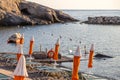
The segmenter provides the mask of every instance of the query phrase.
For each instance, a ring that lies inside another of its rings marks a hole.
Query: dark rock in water
[[[71,17],[67,14],[63,13],[62,11],[56,10],[53,9],[39,4],[32,2],[31,2],[24,0],[0,0],[0,25],[6,26],[25,25],[33,25],[46,24],[57,23],[73,21],[77,21],[77,20]]]
[[[68,39],[71,41],[72,41],[72,38]]]
[[[86,21],[84,21],[84,23],[93,24],[109,24],[120,25],[120,17],[118,16],[111,16],[113,17],[109,16],[100,16],[96,17],[88,17],[88,20]]]
[[[110,56],[98,53],[99,54],[97,54],[93,57],[100,58],[112,58],[114,57]]]

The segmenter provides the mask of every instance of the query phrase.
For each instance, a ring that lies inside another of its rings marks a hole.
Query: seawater
[[[39,51],[39,47],[41,43],[42,47],[42,51],[43,49],[45,52],[45,48],[48,48],[48,50],[52,48],[54,48],[54,44],[56,43],[57,38],[59,38],[61,36],[60,42],[61,41],[60,49],[60,53],[63,55],[69,56],[68,55],[68,50],[72,50],[74,54],[76,47],[79,45],[81,47],[82,53],[84,52],[83,48],[85,44],[87,47],[87,51],[89,51],[90,46],[93,42],[95,45],[95,50],[96,54],[97,52],[111,56],[115,57],[113,58],[112,58],[104,60],[102,59],[98,60],[94,60],[93,68],[92,71],[94,74],[104,76],[118,80],[120,79],[120,60],[120,48],[119,50],[120,42],[120,25],[100,25],[84,24],[80,24],[80,21],[88,20],[87,19],[87,17],[92,16],[120,16],[120,11],[118,10],[73,10],[75,11],[69,10],[64,10],[65,13],[67,13],[75,18],[81,20],[78,22],[65,23],[65,24],[58,23],[49,25],[30,26],[7,27],[1,26],[0,29],[0,52],[16,52],[18,51],[18,47],[14,45],[8,44],[7,45],[7,40],[10,35],[17,32],[24,33],[25,41],[24,48],[24,53],[27,54],[28,54],[29,46],[29,41],[34,34],[35,39],[34,50],[35,51]],[[80,67],[80,71],[85,72],[87,72],[87,61],[82,61]],[[72,63],[63,63],[62,65],[72,68]]]

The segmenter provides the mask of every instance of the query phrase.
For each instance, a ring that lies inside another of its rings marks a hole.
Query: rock
[[[46,71],[42,71],[39,75],[38,72],[36,75],[34,74],[33,73],[34,77],[33,75],[32,80],[70,80],[70,78],[67,72],[65,71],[61,71],[57,72],[59,71],[54,71],[48,72],[45,70]],[[42,74],[42,75],[41,76],[41,74]]]
[[[71,17],[67,14],[63,13],[62,11],[56,10],[53,9],[39,4],[32,2],[31,2],[24,0],[0,0],[0,25],[7,26],[25,25],[33,25],[48,24],[65,22],[72,21],[77,21],[77,20]]]
[[[100,16],[96,17],[88,17],[88,20],[86,21],[84,21],[84,23],[93,24],[111,24],[120,25],[120,17],[118,16],[111,16],[113,17],[109,16]]]
[[[68,73],[65,71],[60,70],[58,71],[56,70],[55,72],[54,70],[52,71],[48,72],[50,71],[44,71],[44,74],[42,75],[46,76],[47,73],[47,77],[52,77],[54,79],[52,80],[62,80],[70,78],[69,77]],[[48,78],[46,78],[46,80],[50,79]],[[44,78],[44,77],[43,76],[43,78]],[[60,78],[61,78],[62,79],[60,79]]]
[[[5,12],[5,13],[8,12],[15,14],[20,14],[19,7],[18,9],[19,3],[20,2],[24,0],[0,0],[0,10],[6,11]],[[0,12],[1,12],[2,11],[0,11]]]
[[[20,41],[21,34],[19,33],[15,33],[9,37],[8,42],[9,43],[16,43]]]
[[[25,18],[24,15],[22,15],[19,9],[19,7],[18,7],[20,2],[25,0],[0,0],[0,25],[7,26],[23,25],[33,24],[32,23],[29,18]]]
[[[22,18],[22,17],[15,14],[5,12],[7,13],[5,15],[4,13],[4,18],[0,20],[0,24],[4,26],[9,26],[7,25],[11,26],[22,25],[20,24],[24,25],[28,25],[33,23],[29,22],[31,21],[24,18]]]
[[[98,53],[99,54],[97,54],[93,57],[100,58],[112,58],[114,57],[110,56]]]
[[[59,19],[64,22],[65,22],[68,21],[66,22],[73,21],[78,21],[78,20],[71,17],[70,15],[63,13],[63,11],[55,10],[56,14],[58,18]]]

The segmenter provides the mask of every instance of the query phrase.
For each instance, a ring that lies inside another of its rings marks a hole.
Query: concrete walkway
[[[10,77],[13,78],[14,78],[13,73],[13,72],[3,69],[0,69],[0,73]],[[33,79],[27,78],[24,80],[31,80]]]
[[[110,80],[102,77],[94,76],[94,75],[82,74],[86,79],[87,80]]]

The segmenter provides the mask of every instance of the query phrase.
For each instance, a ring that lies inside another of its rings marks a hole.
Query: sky
[[[114,10],[112,9],[119,10],[120,10],[120,0],[27,0],[29,1],[36,2],[43,5],[56,9],[111,9]]]

